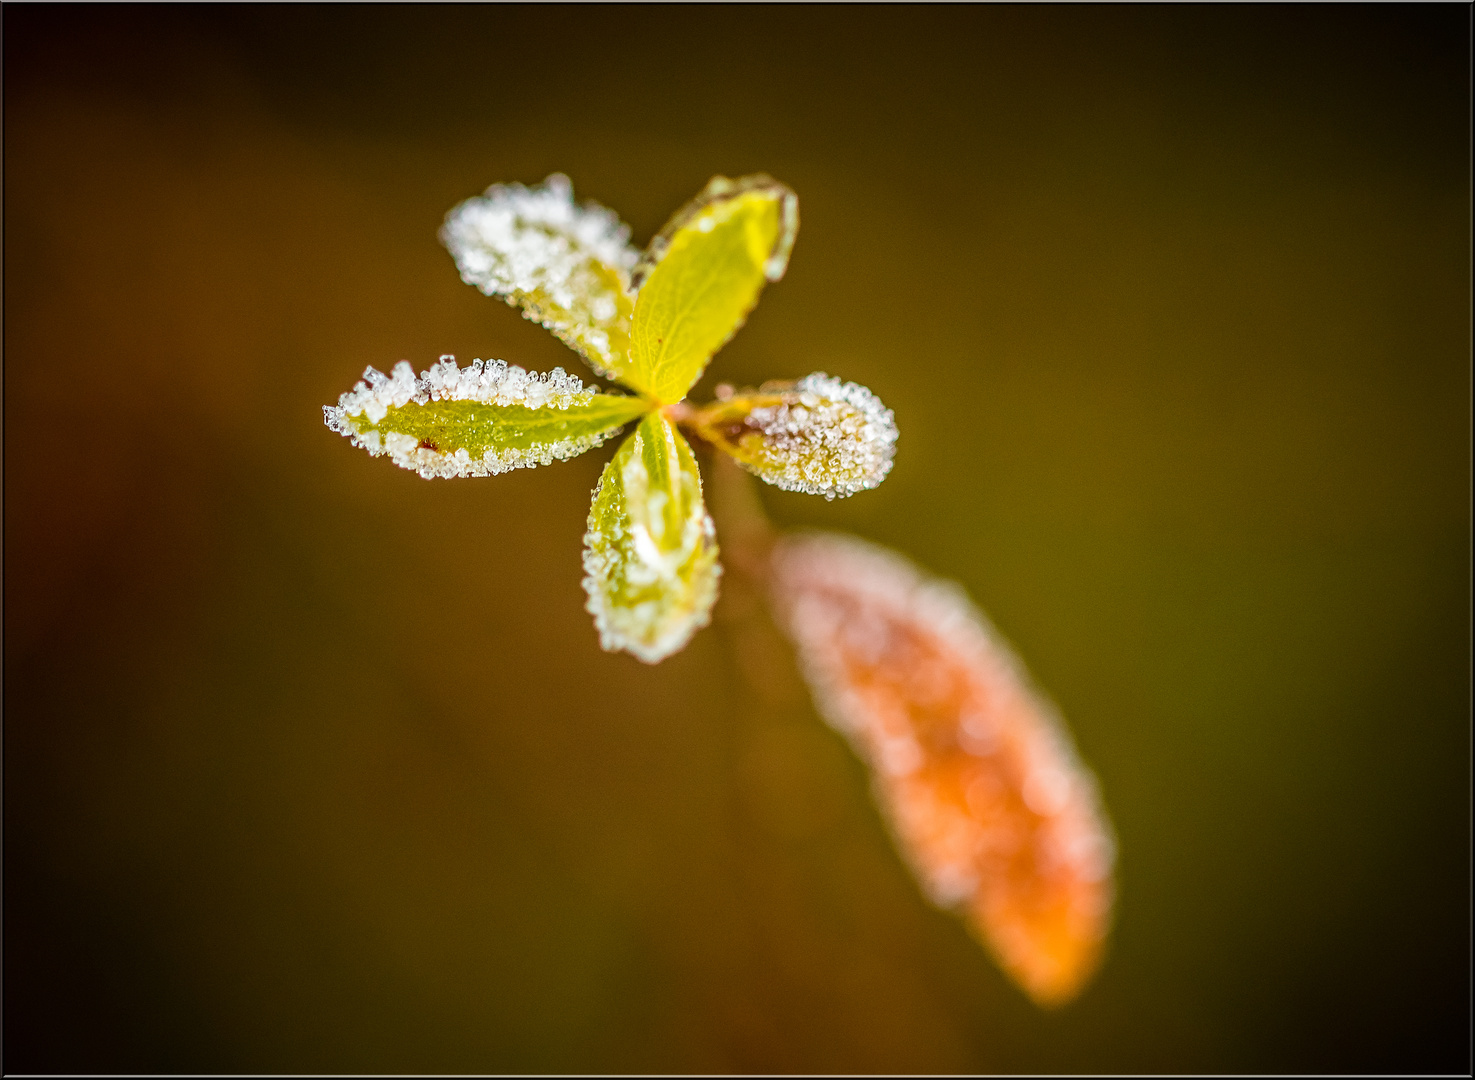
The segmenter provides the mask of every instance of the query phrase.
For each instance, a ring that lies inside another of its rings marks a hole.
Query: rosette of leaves
[[[584,544],[584,586],[603,648],[655,663],[680,650],[709,619],[721,573],[714,527],[703,500],[702,479],[686,432],[732,457],[755,476],[787,489],[841,498],[879,485],[890,469],[897,433],[892,414],[865,388],[818,372],[793,382],[771,383],[699,407],[684,399],[711,359],[741,326],[767,283],[783,277],[798,229],[797,195],[767,175],[713,179],[694,200],[678,211],[642,253],[629,245],[629,229],[610,211],[591,202],[576,204],[568,178],[555,173],[538,186],[496,185],[450,211],[440,235],[466,282],[519,308],[579,354],[593,370],[631,393],[591,388],[559,368],[544,376],[498,360],[460,367],[447,356],[419,376],[402,360],[388,376],[369,367],[360,383],[325,410],[326,423],[374,456],[383,455],[427,478],[483,476],[577,456],[635,425],[604,470],[594,493]]]

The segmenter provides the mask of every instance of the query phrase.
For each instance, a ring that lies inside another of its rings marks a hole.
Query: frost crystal
[[[812,374],[792,385],[768,384],[758,392],[730,397],[711,406],[697,421],[705,436],[737,458],[749,471],[782,489],[833,498],[844,497],[879,486],[892,468],[897,432],[893,415],[870,390],[856,383],[844,383],[823,373]]]
[[[640,254],[628,245],[629,230],[613,212],[592,202],[575,205],[569,178],[557,173],[531,189],[520,184],[493,185],[482,196],[462,202],[449,213],[439,236],[454,258],[463,280],[489,295],[500,296],[522,307],[527,317],[540,323],[588,358],[600,374],[616,378],[625,367],[633,302],[629,293],[629,274]]]
[[[566,410],[589,404],[596,392],[558,367],[545,376],[499,360],[476,360],[462,370],[451,356],[444,356],[417,379],[407,361],[397,363],[388,377],[370,366],[355,387],[341,396],[337,406],[324,406],[325,424],[374,456],[388,455],[395,463],[426,478],[485,476],[570,458],[601,444],[620,428],[618,422],[603,430],[518,446],[490,447],[475,457],[464,448],[453,451],[427,445],[415,435],[400,431],[375,429],[395,409],[438,402],[475,402],[490,406],[513,407],[529,410]]]
[[[897,554],[850,538],[816,534],[781,539],[773,559],[775,603],[824,714],[874,767],[877,797],[932,900],[944,907],[964,907],[1011,975],[1040,1003],[1057,1003],[1073,995],[1096,964],[1109,920],[1114,846],[1092,776],[1077,759],[1068,735],[1048,704],[1031,690],[1020,665],[957,586],[925,577]]]

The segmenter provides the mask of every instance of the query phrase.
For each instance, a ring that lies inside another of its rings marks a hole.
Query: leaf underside
[[[782,277],[797,226],[797,198],[787,187],[766,177],[757,176],[735,181],[715,177],[699,198],[679,212],[652,244],[634,276],[638,287],[631,332],[632,386],[666,403],[679,401],[700,376],[711,356],[737,331],[756,302],[765,282]]]
[[[625,650],[646,663],[656,663],[684,647],[696,630],[708,623],[721,571],[713,524],[703,504],[700,477],[690,446],[676,428],[661,414],[649,412],[607,465],[594,494],[585,541],[583,584],[604,650]]]

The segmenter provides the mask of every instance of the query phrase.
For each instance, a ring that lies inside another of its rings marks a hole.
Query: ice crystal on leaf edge
[[[417,379],[408,363],[401,360],[387,377],[370,366],[354,389],[341,396],[338,406],[324,406],[325,423],[374,456],[387,455],[397,464],[427,478],[485,476],[570,458],[602,444],[645,409],[639,398],[599,394],[559,368],[544,376],[501,361],[476,361],[463,370],[447,355]],[[456,408],[453,403],[474,403],[483,409]]]
[[[824,496],[828,500],[876,488],[891,470],[898,435],[893,415],[869,389],[852,382],[843,382],[820,372],[791,383],[768,383],[758,390],[728,395],[694,415],[693,424],[703,436],[735,458],[747,471],[784,490]]]

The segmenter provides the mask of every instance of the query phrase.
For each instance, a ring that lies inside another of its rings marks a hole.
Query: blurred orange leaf
[[[896,553],[848,537],[813,533],[782,537],[773,551],[773,592],[780,621],[797,646],[801,664],[821,709],[873,768],[876,795],[904,851],[934,903],[962,910],[1008,974],[1040,1005],[1058,1005],[1075,996],[1099,963],[1111,913],[1114,846],[1092,775],[1080,763],[1054,710],[1030,687],[1021,666],[958,586],[927,577]]]

